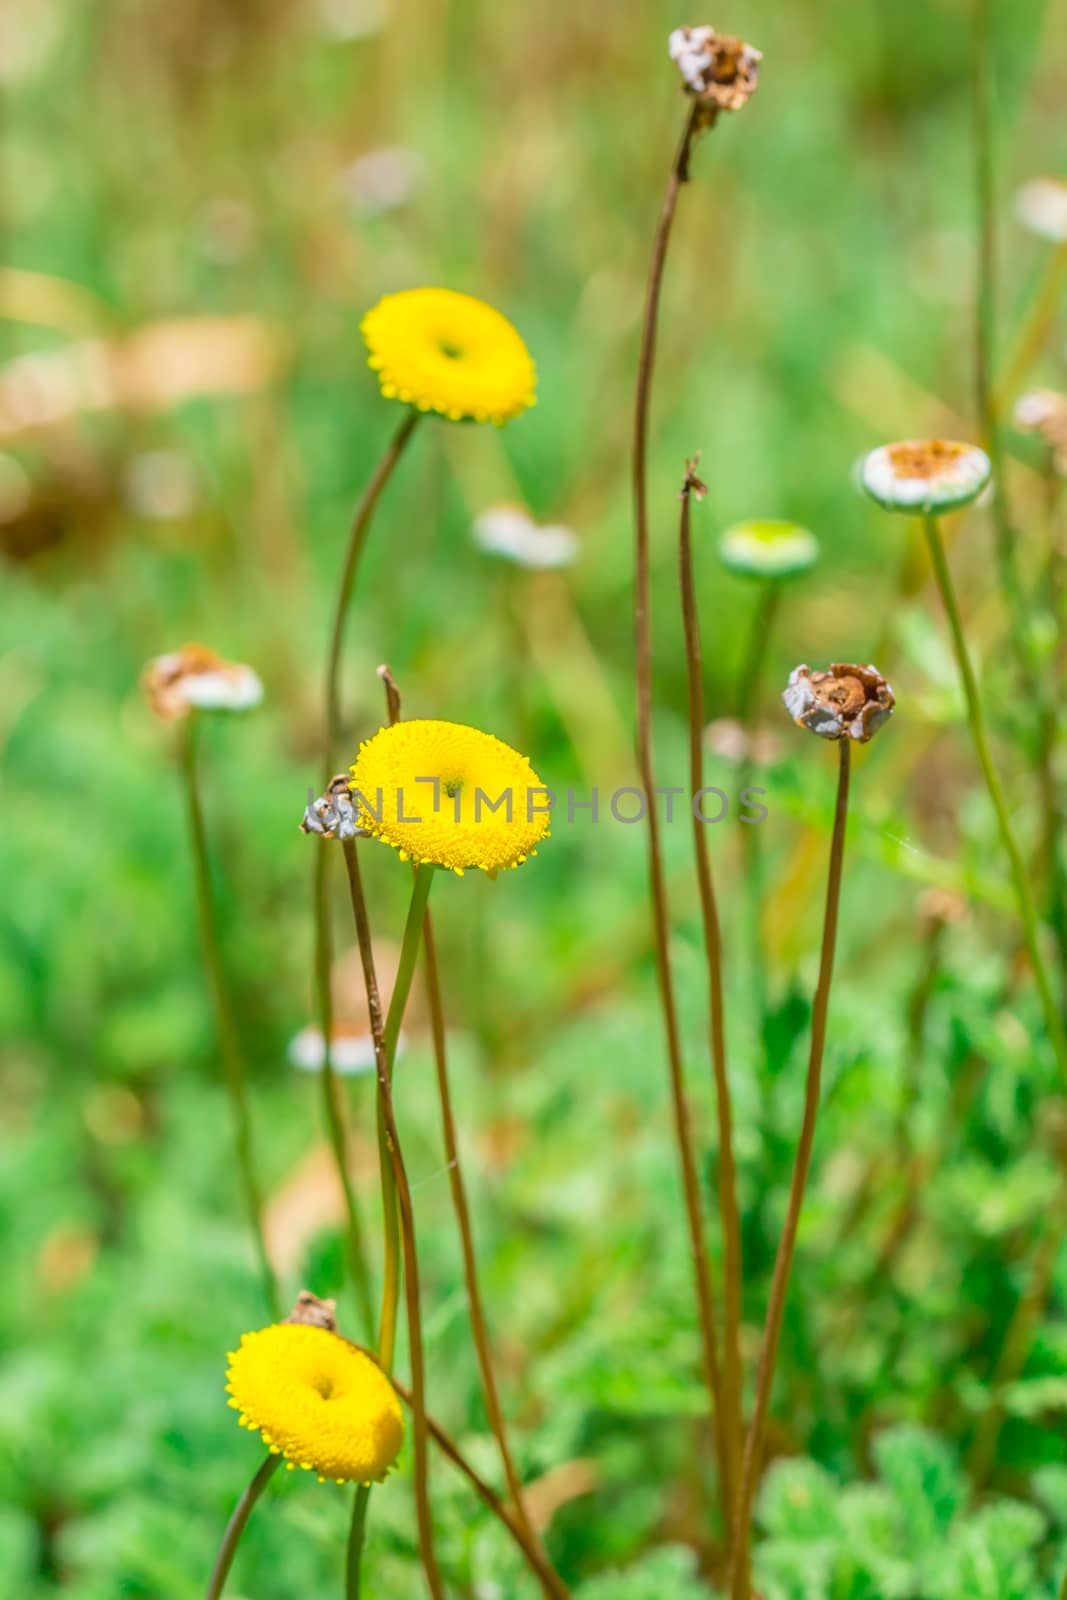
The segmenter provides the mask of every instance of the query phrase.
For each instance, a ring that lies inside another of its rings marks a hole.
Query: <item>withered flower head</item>
[[[1067,474],[1067,398],[1055,391],[1045,389],[1031,391],[1019,397],[1014,410],[1014,422],[1019,431],[1037,434],[1052,453],[1053,463],[1057,471]]]
[[[148,663],[142,674],[141,685],[151,710],[162,720],[182,719],[195,709],[239,711],[249,709],[259,704],[263,696],[263,685],[252,667],[226,660],[205,646],[189,643],[178,650],[155,658]]]
[[[708,123],[713,122],[719,111],[734,111],[741,108],[756,90],[762,52],[738,38],[720,34],[710,25],[694,27],[684,26],[671,31],[668,42],[669,54],[681,72],[685,92],[701,103],[706,110]]]
[[[891,688],[875,667],[833,662],[827,670],[813,672],[806,664],[795,667],[781,698],[795,723],[824,738],[832,740],[851,739],[861,743],[867,743],[892,714],[895,702]]]
[[[292,1310],[284,1320],[288,1323],[296,1323],[323,1328],[331,1332],[337,1332],[335,1299],[322,1299],[306,1289],[302,1289],[298,1294]]]
[[[985,452],[976,446],[963,442],[930,439],[902,441],[874,449],[863,461],[862,485],[870,496],[886,509],[909,514],[935,514],[959,508],[975,499],[991,479],[991,462]]]
[[[333,777],[324,795],[314,798],[311,792],[300,826],[303,832],[331,839],[339,838],[343,840],[367,836],[358,821],[357,810],[352,798],[347,773]]]
[[[918,898],[917,907],[918,918],[923,931],[929,935],[948,926],[961,922],[967,915],[967,903],[964,897],[956,891],[936,884],[924,890]]]

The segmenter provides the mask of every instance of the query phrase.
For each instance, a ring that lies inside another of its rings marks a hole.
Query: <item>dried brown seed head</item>
[[[309,794],[309,801],[300,824],[301,830],[308,834],[315,834],[327,839],[339,838],[343,840],[367,836],[357,821],[357,809],[352,797],[348,774],[339,774],[333,778],[324,795],[316,799]]]
[[[796,724],[832,741],[848,738],[861,743],[868,742],[892,714],[895,702],[891,688],[875,667],[833,662],[827,670],[814,672],[806,665],[797,666],[791,674],[782,698]]]
[[[968,908],[966,899],[956,891],[940,886],[931,886],[923,891],[917,902],[917,911],[920,924],[926,933],[930,934],[947,926],[961,922],[966,917]]]
[[[711,125],[720,111],[736,111],[745,104],[757,88],[761,52],[741,39],[719,33],[709,25],[694,27],[684,26],[674,30],[669,37],[669,52],[682,74],[684,90],[706,110],[706,124]]]
[[[285,1321],[323,1328],[331,1332],[337,1332],[336,1314],[336,1301],[332,1299],[322,1299],[303,1288],[299,1293],[293,1308]]]

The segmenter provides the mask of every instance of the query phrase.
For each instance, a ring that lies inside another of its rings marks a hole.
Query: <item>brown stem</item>
[[[248,1098],[246,1065],[231,993],[222,958],[211,881],[206,831],[200,794],[197,752],[198,714],[194,712],[187,719],[181,746],[202,955],[214,1006],[219,1047],[225,1081],[232,1108],[238,1169],[269,1311],[273,1321],[281,1316],[279,1288],[264,1234],[262,1197],[256,1171]]]
[[[342,842],[364,979],[376,1062],[379,1102],[384,1123],[399,1212],[404,1284],[412,1380],[412,1401],[414,1444],[414,1482],[420,1550],[424,1571],[433,1600],[446,1600],[443,1582],[437,1562],[429,1495],[425,1371],[420,1302],[419,1270],[411,1194],[394,1111],[384,1024],[373,954],[370,928],[356,847],[351,839]]]
[[[710,1046],[716,1093],[719,1147],[718,1176],[719,1203],[724,1235],[724,1336],[723,1401],[726,1413],[729,1480],[737,1483],[743,1444],[741,1333],[743,1268],[729,1080],[726,1061],[722,934],[705,825],[694,803],[691,812],[708,980],[710,1023]],[[679,558],[688,691],[690,793],[695,796],[703,787],[703,737],[704,717],[703,672],[699,619],[695,594],[690,523],[691,498],[695,485],[692,470],[688,469],[681,496]]]
[[[785,1220],[776,1258],[757,1377],[754,1406],[746,1442],[737,1512],[737,1523],[731,1583],[732,1600],[750,1600],[749,1556],[752,1506],[760,1464],[781,1327],[805,1188],[813,1149],[820,1098],[822,1068],[836,942],[850,778],[851,743],[847,737],[839,741],[839,771],[824,918],[819,975],[814,1001],[804,1110]]]
[[[360,1316],[366,1336],[371,1338],[375,1317],[364,1234],[356,1197],[349,1171],[347,1125],[341,1087],[332,1060],[333,1002],[331,981],[332,943],[330,932],[328,892],[328,873],[333,845],[317,839],[313,875],[313,891],[316,929],[315,952],[315,989],[320,1031],[323,1039],[323,1060],[321,1078],[323,1110],[335,1168],[342,1194],[345,1212],[345,1251],[357,1298]]]
[[[446,1036],[438,960],[431,915],[427,909],[423,927],[424,974],[430,1020],[449,1183],[460,1239],[472,1337],[477,1357],[487,1415],[500,1452],[503,1468],[517,1518],[530,1542],[539,1543],[525,1507],[522,1482],[512,1456],[492,1358],[491,1345],[478,1276],[472,1225],[462,1168],[448,1072]],[[378,669],[385,688],[387,713],[391,724],[401,719],[401,702],[398,688],[387,665]]]
[[[729,1479],[729,1459],[717,1342],[715,1306],[707,1252],[703,1211],[685,1088],[676,1006],[669,957],[669,916],[655,796],[651,720],[651,639],[649,609],[649,530],[647,496],[647,451],[648,417],[660,299],[666,253],[680,188],[687,179],[691,147],[699,124],[696,106],[690,112],[671,170],[654,242],[646,290],[635,400],[632,471],[635,525],[634,625],[637,704],[637,752],[648,827],[650,891],[658,983],[665,1028],[672,1101],[700,1322],[703,1369],[711,1403],[720,1477],[725,1533],[729,1538],[729,1510],[734,1500],[734,1485]]]
[[[531,1541],[515,1513],[504,1503],[491,1487],[477,1472],[445,1429],[431,1416],[427,1416],[427,1423],[430,1435],[442,1452],[467,1479],[483,1503],[506,1527],[531,1568],[553,1600],[570,1600],[569,1590],[551,1566],[537,1542]],[[411,1392],[394,1377],[392,1383],[403,1400],[411,1406],[413,1398]]]

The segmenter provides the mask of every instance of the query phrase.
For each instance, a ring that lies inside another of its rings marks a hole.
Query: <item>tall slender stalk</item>
[[[280,1465],[283,1457],[279,1455],[268,1455],[240,1497],[227,1525],[208,1584],[205,1600],[220,1600],[238,1545],[253,1509],[272,1475]]]
[[[421,1559],[431,1595],[437,1600],[446,1600],[436,1556],[428,1479],[428,1434],[418,1260],[411,1195],[392,1099],[392,1077],[400,1028],[411,987],[434,869],[423,864],[416,873],[393,994],[384,1024],[357,850],[351,840],[345,840],[343,850],[366,991],[377,1070],[380,1150],[385,1231],[386,1267],[377,1360],[391,1374],[395,1345],[399,1268],[396,1244],[397,1230],[401,1244],[412,1380],[415,1497]],[[369,1491],[359,1490],[356,1497],[347,1562],[347,1584],[350,1600],[357,1600],[360,1588],[360,1565]]]
[[[194,711],[186,720],[181,745],[181,753],[195,881],[201,949],[215,1009],[216,1025],[224,1076],[232,1108],[238,1168],[270,1316],[275,1322],[282,1315],[277,1279],[268,1253],[262,1219],[262,1197],[256,1173],[247,1090],[245,1059],[232,998],[222,958],[211,881],[206,832],[199,786],[198,747],[199,715]]]
[[[803,1117],[784,1224],[776,1258],[756,1382],[753,1411],[747,1435],[737,1507],[737,1523],[730,1591],[733,1600],[748,1600],[750,1593],[749,1557],[752,1507],[761,1459],[779,1339],[801,1211],[813,1149],[820,1098],[822,1069],[837,933],[851,767],[851,740],[847,736],[838,740],[839,769],[823,927],[819,975],[814,999]]]
[[[315,851],[313,872],[314,978],[319,1025],[323,1041],[322,1089],[323,1107],[333,1158],[343,1196],[346,1219],[346,1252],[367,1336],[371,1335],[373,1320],[369,1270],[358,1207],[348,1168],[344,1107],[332,1057],[333,1006],[331,989],[332,943],[329,915],[328,877],[330,852],[321,848]],[[340,720],[340,666],[348,611],[361,557],[369,533],[374,510],[421,416],[414,408],[405,408],[403,417],[358,500],[352,520],[336,596],[324,677],[323,704],[324,728],[324,785],[333,777]]]
[[[1040,942],[1038,921],[1021,851],[1015,836],[1003,790],[990,752],[979,688],[967,645],[962,621],[937,519],[928,515],[924,520],[924,531],[937,582],[948,620],[965,698],[972,742],[997,819],[1002,842],[1009,860],[1017,904],[1028,954],[1038,990],[1046,1027],[1060,1068],[1067,1082],[1067,1037],[1054,996]]]
[[[323,1063],[321,1077],[323,1111],[335,1167],[341,1189],[345,1212],[345,1250],[366,1338],[371,1338],[374,1326],[374,1310],[363,1225],[349,1171],[347,1125],[340,1083],[332,1063],[333,1002],[331,976],[332,954],[328,902],[328,870],[331,845],[318,839],[313,880],[316,930],[315,951],[315,989],[320,1031],[323,1039]]]
[[[637,752],[648,830],[650,894],[659,992],[665,1027],[671,1095],[699,1315],[704,1376],[709,1392],[718,1460],[725,1536],[730,1537],[730,1510],[734,1501],[716,1329],[716,1315],[706,1241],[704,1217],[685,1087],[677,1013],[669,954],[669,914],[656,803],[652,739],[649,525],[647,483],[648,416],[654,367],[659,307],[666,255],[681,186],[687,179],[692,146],[698,126],[698,107],[693,105],[671,168],[654,242],[646,290],[634,410],[632,475],[635,524],[634,620],[637,715]]]
[[[477,1261],[469,1206],[462,1168],[448,1071],[446,1035],[437,951],[431,915],[427,908],[423,928],[423,966],[442,1119],[443,1136],[451,1195],[460,1239],[464,1277],[472,1335],[488,1419],[497,1444],[515,1513],[528,1539],[539,1544],[524,1504],[522,1483],[512,1455],[492,1357],[492,1350],[477,1271]],[[401,719],[400,692],[387,666],[379,669],[385,687],[387,714],[391,724]]]
[[[724,1330],[723,1403],[726,1410],[730,1481],[737,1483],[743,1444],[741,1333],[743,1268],[730,1091],[726,1059],[722,934],[705,825],[691,805],[693,835],[706,959],[709,997],[710,1047],[716,1093],[719,1147],[718,1174],[719,1205],[724,1236]],[[697,795],[704,786],[703,730],[704,726],[703,668],[698,610],[696,602],[691,539],[691,496],[698,487],[693,465],[688,467],[682,490],[679,530],[680,585],[687,668],[690,794]]]

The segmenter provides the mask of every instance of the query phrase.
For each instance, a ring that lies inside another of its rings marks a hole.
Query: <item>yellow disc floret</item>
[[[388,1378],[368,1355],[328,1328],[298,1324],[279,1324],[243,1335],[238,1349],[230,1353],[227,1389],[242,1426],[258,1431],[272,1453],[284,1455],[289,1467],[316,1471],[320,1478],[365,1483],[383,1479],[397,1458],[405,1432],[399,1400]]]
[[[369,352],[369,365],[377,372],[383,395],[457,421],[467,419],[501,425],[535,403],[536,370],[525,344],[511,323],[489,305],[463,293],[437,288],[421,288],[386,296],[364,317],[361,327]]]
[[[360,747],[349,784],[357,804],[359,825],[369,833],[400,851],[402,859],[449,868],[461,876],[465,868],[480,868],[494,876],[500,868],[520,866],[548,834],[550,795],[525,757],[491,735],[466,726],[442,721],[411,720],[382,729]]]

